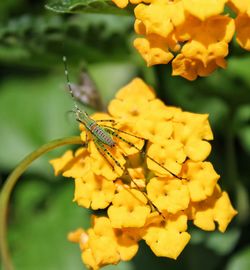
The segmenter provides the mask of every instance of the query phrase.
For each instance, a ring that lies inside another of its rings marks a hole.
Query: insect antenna
[[[76,99],[73,93],[73,92],[69,78],[68,66],[67,65],[67,60],[66,56],[63,56],[64,69],[65,77],[66,75],[66,80],[69,92],[70,93],[72,98],[74,102],[75,109],[76,111],[80,111],[79,107],[78,107]]]

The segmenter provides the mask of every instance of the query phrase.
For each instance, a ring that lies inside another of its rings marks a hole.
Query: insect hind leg
[[[95,137],[94,142],[96,147],[99,152],[104,158],[112,168],[114,171],[114,167],[113,164],[109,161],[105,155],[106,154],[114,161],[116,165],[124,171],[125,169],[115,158],[108,150],[102,142],[96,138]]]
[[[113,119],[101,119],[94,121],[98,123],[99,122],[110,122],[114,124],[116,124],[116,121]]]
[[[122,169],[125,174],[129,177],[131,181],[143,195],[147,200],[150,206],[154,209],[165,219],[164,215],[162,213],[154,203],[152,202],[144,191],[141,191],[139,186],[138,185],[130,175],[127,169],[120,164],[115,158],[108,150],[103,143],[98,140],[99,139],[94,139],[94,142],[99,152],[113,169],[113,166],[110,161],[109,161],[105,155],[106,154],[114,161],[116,165]]]
[[[117,133],[116,130],[122,133],[134,136],[134,137],[139,138],[145,140],[145,139],[136,136],[126,132],[122,131],[119,130],[111,127],[105,126],[105,130],[111,134],[111,135],[116,137],[124,142],[128,145],[135,148],[137,150],[143,155],[152,161],[160,167],[170,174],[174,177],[180,180],[186,180],[186,178],[181,177],[172,172],[160,163],[147,154],[144,150],[138,148],[136,145],[129,141],[124,138]]]
[[[112,127],[104,125],[102,125],[100,126],[106,129],[109,129],[113,131],[119,133],[117,132],[122,133],[128,135],[135,138],[140,139],[145,141],[145,138],[138,136],[122,130]],[[123,139],[125,140],[124,137]]]

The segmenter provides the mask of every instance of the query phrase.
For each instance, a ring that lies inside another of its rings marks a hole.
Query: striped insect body
[[[115,143],[111,136],[105,129],[100,126],[93,120],[94,121],[89,127],[90,132],[99,140],[106,145],[111,146],[109,147],[114,147],[115,145]]]

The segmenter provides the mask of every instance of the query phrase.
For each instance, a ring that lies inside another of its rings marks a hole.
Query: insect
[[[101,123],[110,122],[114,124],[116,122],[112,119],[95,120],[90,117],[87,113],[79,108],[76,102],[76,99],[73,93],[70,81],[69,76],[67,65],[67,60],[65,56],[63,56],[65,74],[69,91],[74,101],[75,110],[74,110],[77,121],[84,125],[84,126],[90,135],[97,149],[113,169],[114,165],[107,157],[108,157],[120,168],[130,177],[131,182],[140,190],[140,188],[136,182],[132,178],[127,171],[112,154],[108,149],[111,148],[117,147],[116,141],[113,139],[116,138],[122,141],[129,146],[135,148],[145,158],[147,158],[152,161],[174,177],[182,180],[182,177],[178,176],[147,154],[144,150],[139,148],[134,144],[125,138],[120,134],[124,134],[144,141],[146,140],[143,138],[127,132],[116,128],[113,126],[109,126]],[[161,215],[163,214],[160,211],[148,197],[144,191],[141,191],[148,201],[151,206]]]

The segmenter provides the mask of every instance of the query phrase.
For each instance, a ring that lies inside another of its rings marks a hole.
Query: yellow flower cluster
[[[167,106],[155,97],[154,91],[140,79],[136,78],[116,94],[116,98],[111,101],[108,108],[109,113],[92,115],[92,119],[112,119],[116,122],[114,131],[120,136],[113,135],[116,147],[107,147],[110,155],[99,152],[93,140],[93,135],[87,133],[84,127],[80,125],[82,141],[86,143],[86,136],[88,141],[88,147],[78,149],[75,153],[68,151],[61,157],[51,161],[56,174],[62,173],[66,177],[74,177],[75,185],[74,200],[81,206],[95,210],[100,209],[107,209],[107,215],[99,217],[93,217],[92,227],[87,230],[79,229],[69,234],[69,240],[80,244],[83,262],[90,268],[97,269],[108,264],[116,264],[121,260],[126,261],[131,259],[137,253],[139,240],[144,240],[156,255],[176,259],[190,240],[187,222],[191,219],[195,225],[204,230],[213,231],[217,224],[220,231],[224,232],[231,220],[237,213],[232,206],[226,192],[221,190],[217,182],[219,177],[210,162],[205,161],[211,150],[211,144],[207,141],[214,139],[208,120],[208,115],[184,112],[179,108]],[[112,123],[106,122],[105,126],[112,127]]]
[[[172,59],[172,75],[178,75],[190,80],[194,80],[199,76],[207,76],[218,67],[226,68],[226,62],[225,58],[228,54],[228,44],[236,31],[236,38],[241,47],[250,51],[250,0],[210,0],[206,1],[196,0],[131,0],[130,3],[136,5],[134,12],[136,18],[134,26],[136,33],[142,36],[134,39],[134,45],[147,63],[148,66],[159,64],[168,64]],[[232,9],[238,16],[234,19],[227,14],[223,14],[226,6]],[[112,0],[118,7],[123,8],[128,5],[128,0]]]

